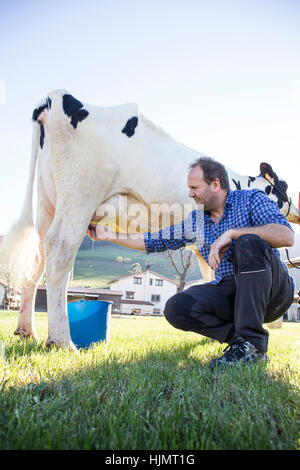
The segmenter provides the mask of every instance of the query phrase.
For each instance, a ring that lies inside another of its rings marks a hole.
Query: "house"
[[[81,299],[90,300],[103,300],[112,302],[112,312],[115,310],[120,310],[121,306],[121,302],[122,292],[109,289],[92,288],[84,287],[68,287],[67,296],[68,302],[80,301]],[[35,311],[47,311],[47,293],[45,285],[38,285],[35,306]]]
[[[8,287],[6,282],[2,280],[0,280],[0,307],[1,309],[10,310],[18,310],[20,309],[21,301],[21,297],[20,292]]]
[[[147,266],[145,271],[128,275],[109,282],[110,288],[120,291],[123,293],[121,300],[121,311],[125,313],[134,313],[147,314],[151,313],[156,314],[162,314],[167,300],[177,292],[177,285],[175,282],[168,278],[151,270],[149,266]]]
[[[146,301],[136,300],[132,300],[122,299],[121,302],[121,311],[123,314],[127,314],[134,315],[132,314],[141,315],[153,315],[154,313],[154,304],[150,302]]]
[[[296,322],[300,322],[300,306],[298,302],[298,297],[297,299],[295,296],[294,301],[287,311],[283,316],[283,320],[287,321]]]
[[[6,285],[5,282],[0,280],[0,308],[3,308],[3,300],[4,298]]]
[[[290,261],[286,260],[286,255],[284,261],[287,266],[288,267],[290,276],[293,278],[295,285],[295,292],[298,292],[300,289],[300,257],[290,257]]]
[[[294,301],[287,311],[283,316],[283,320],[287,321],[298,322],[300,321],[300,307],[299,303],[300,283],[300,257],[296,255],[299,253],[300,245],[300,234],[295,234],[295,245],[288,250],[282,249],[280,250],[281,258],[289,269],[289,275],[293,278],[295,285]]]
[[[293,246],[288,248],[288,250],[285,248],[281,248],[279,249],[281,260],[286,264],[289,269],[289,274],[293,279],[295,283],[295,290],[297,293],[300,289],[300,255],[299,257],[300,251],[300,233],[295,232],[295,242]],[[292,262],[291,264],[288,259],[288,257]],[[299,266],[296,268],[294,265]]]

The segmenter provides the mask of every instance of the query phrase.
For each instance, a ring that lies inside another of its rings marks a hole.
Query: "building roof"
[[[77,292],[73,293],[68,292],[68,296],[75,297],[81,297],[79,296],[89,298],[96,299],[98,298],[98,294],[94,294],[80,293]]]
[[[121,299],[121,304],[125,304],[142,305],[148,305],[153,306],[154,304],[148,301],[133,300],[125,299]]]
[[[177,283],[169,278],[163,275],[153,271],[149,269],[150,270],[145,270],[145,271],[127,275],[119,278],[117,278],[108,282],[108,284],[112,284],[119,281],[119,280],[127,278],[138,277],[144,274],[148,271],[150,273],[154,276],[165,280],[175,285],[177,285]]]
[[[122,296],[124,292],[115,290],[99,288],[89,288],[80,286],[76,287],[77,286],[71,286],[73,287],[68,287],[68,291],[67,289],[68,294],[72,294],[99,295],[101,294],[121,296]],[[37,290],[46,290],[46,286],[44,285],[39,285]]]

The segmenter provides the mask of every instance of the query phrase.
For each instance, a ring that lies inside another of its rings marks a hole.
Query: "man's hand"
[[[130,235],[128,235],[123,238],[125,234],[124,233],[121,239],[119,234],[99,224],[90,223],[87,231],[87,235],[94,241],[107,241],[121,245],[131,249],[141,250],[145,250],[146,248],[144,241],[143,233],[142,235],[141,233],[139,238],[130,238]]]
[[[93,224],[91,223],[88,228],[87,233],[88,237],[94,241],[100,241],[107,240],[109,237],[109,230],[105,227],[102,226],[98,224]]]
[[[226,253],[230,246],[233,240],[231,230],[228,230],[222,234],[210,247],[209,262],[210,267],[215,270],[218,268],[221,261],[225,253]]]

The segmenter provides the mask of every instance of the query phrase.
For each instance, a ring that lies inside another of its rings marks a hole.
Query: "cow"
[[[30,168],[23,208],[19,219],[4,237],[1,245],[2,259],[9,268],[16,286],[22,286],[22,298],[16,334],[23,338],[28,336],[38,340],[34,323],[35,294],[39,280],[45,269],[47,276],[48,332],[47,346],[57,345],[72,350],[76,349],[71,340],[67,312],[67,285],[77,252],[92,220],[118,231],[130,231],[124,222],[136,204],[142,205],[147,215],[153,205],[162,203],[166,206],[190,204],[186,183],[186,178],[189,164],[201,156],[198,152],[178,142],[142,114],[136,104],[132,103],[111,107],[102,107],[84,104],[65,90],[54,90],[39,102],[32,114],[33,129]],[[287,184],[279,179],[269,164],[262,163],[258,177],[240,176],[227,168],[232,189],[258,188],[263,190],[278,203],[281,211],[292,223],[299,223],[299,211],[287,195]],[[37,209],[35,225],[33,221],[33,185],[37,172]],[[116,217],[112,217],[106,210],[107,206],[115,209]],[[126,198],[126,213],[119,199]]]

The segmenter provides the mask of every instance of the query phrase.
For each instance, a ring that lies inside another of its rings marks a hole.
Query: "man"
[[[292,302],[294,293],[294,285],[285,265],[281,262],[277,248],[294,245],[294,234],[286,219],[281,213],[277,205],[260,190],[230,191],[227,173],[223,165],[208,157],[201,157],[191,165],[188,177],[189,196],[195,200],[198,208],[203,204],[204,214],[203,238],[201,244],[195,235],[195,227],[197,211],[192,211],[185,221],[153,234],[149,233],[144,234],[143,238],[119,240],[116,235],[105,231],[98,226],[91,225],[87,234],[94,240],[109,240],[131,248],[144,250],[148,253],[170,249],[177,249],[192,242],[196,243],[198,250],[215,272],[215,281],[195,286],[173,296],[167,301],[164,313],[166,318],[174,327],[187,331],[192,331],[228,344],[223,355],[210,361],[210,368],[267,360],[268,332],[262,325],[277,319],[286,311]]]

